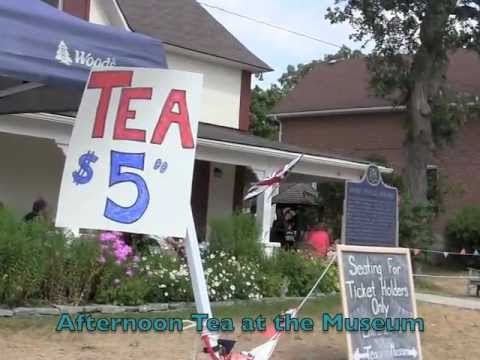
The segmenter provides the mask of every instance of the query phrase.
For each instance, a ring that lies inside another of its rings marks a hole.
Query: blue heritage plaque
[[[398,247],[398,190],[385,184],[382,179],[379,169],[375,166],[369,166],[362,181],[358,182],[346,182],[344,214],[344,227],[343,242],[348,245],[378,246],[389,247]]]

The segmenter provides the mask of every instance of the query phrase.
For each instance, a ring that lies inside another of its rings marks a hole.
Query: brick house
[[[369,85],[369,76],[365,58],[317,65],[298,85],[289,95],[278,103],[274,110],[274,115],[280,123],[280,137],[282,142],[314,148],[320,151],[327,151],[355,157],[365,158],[374,155],[383,157],[400,175],[404,170],[406,157],[402,146],[405,136],[404,122],[406,115],[404,106],[393,107],[389,101],[372,95]],[[435,227],[440,234],[447,221],[466,205],[480,205],[480,189],[478,185],[480,177],[480,123],[472,117],[458,133],[453,146],[439,150],[435,162],[428,168],[444,177],[450,191],[445,198],[445,212],[440,214]],[[475,53],[464,50],[459,50],[451,55],[448,73],[448,81],[457,91],[480,94],[480,57]]]

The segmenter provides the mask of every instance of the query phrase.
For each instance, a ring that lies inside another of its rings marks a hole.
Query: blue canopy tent
[[[2,33],[0,40],[0,114],[31,112],[58,112],[75,111],[78,107],[83,89],[91,67],[96,66],[125,66],[163,68],[167,67],[165,53],[161,41],[144,35],[106,26],[93,24],[65,13],[39,0],[1,0],[0,5],[0,26]]]

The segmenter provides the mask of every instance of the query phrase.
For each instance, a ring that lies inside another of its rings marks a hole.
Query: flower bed
[[[138,305],[148,303],[191,302],[193,298],[188,268],[183,257],[161,249],[155,254],[145,249],[140,250],[125,241],[120,233],[108,232],[87,238],[78,239],[68,236],[46,224],[21,222],[5,210],[0,215],[0,304],[15,306],[45,304],[72,304],[76,305],[89,303],[123,305]],[[283,295],[290,296],[304,296],[327,265],[324,260],[304,253],[290,252],[281,252],[273,258],[265,258],[257,253],[240,255],[220,250],[203,252],[203,264],[208,285],[209,296],[212,301],[226,301],[236,299],[258,299]],[[320,287],[322,292],[329,293],[337,289],[337,273],[333,268]]]

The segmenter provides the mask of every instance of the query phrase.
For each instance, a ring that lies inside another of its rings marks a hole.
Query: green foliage
[[[30,229],[25,225],[18,222],[12,214],[4,210],[0,210],[0,303],[13,304],[23,303],[27,300],[40,296],[40,288],[42,281],[43,263],[39,258],[40,251],[42,247],[40,242],[32,238]]]
[[[184,301],[192,301],[193,297],[191,284],[188,269],[186,263],[173,256],[162,254],[143,257],[139,267],[139,275],[145,277],[150,285],[150,289],[146,299],[151,302]]]
[[[68,239],[61,231],[53,229],[50,225],[39,221],[25,223],[19,220],[11,213],[5,210],[0,210],[0,303],[13,304],[17,305],[34,302],[65,302],[78,303],[91,293],[93,284],[92,276],[96,271],[99,248],[98,242],[89,240]]]
[[[93,297],[98,276],[103,267],[98,260],[100,253],[100,248],[97,240],[92,238],[83,239],[75,238],[66,245],[66,249],[63,260],[64,281],[65,287],[64,291],[66,295],[66,301],[75,304],[83,303],[89,300]],[[58,263],[60,267],[63,262],[59,259]],[[62,240],[59,236],[60,242]]]
[[[470,252],[476,249],[480,249],[480,206],[470,206],[464,208],[452,219],[448,223],[446,230],[447,241],[449,248],[454,251],[458,251],[464,248]]]
[[[143,277],[129,277],[119,276],[119,278],[114,278],[112,283],[100,288],[96,297],[97,302],[102,303],[106,303],[116,305],[139,305],[144,304],[151,287],[147,280]]]
[[[436,146],[440,148],[453,144],[455,140],[455,136],[464,124],[474,115],[478,116],[479,110],[479,100],[477,96],[470,94],[459,93],[447,88],[446,91],[439,94],[432,102],[432,130]]]
[[[308,252],[294,251],[286,251],[282,250],[273,257],[265,259],[262,266],[262,272],[266,276],[262,285],[265,296],[277,296],[281,295],[282,287],[287,288],[286,295],[291,296],[305,296],[317,280],[324,270],[327,264],[325,259],[318,257],[311,256]],[[326,275],[320,284],[318,290],[323,293],[330,293],[334,291],[338,291],[338,276],[336,267],[332,267]]]
[[[278,139],[278,126],[273,119],[269,118],[268,116],[276,103],[280,100],[283,95],[282,90],[275,85],[273,85],[268,89],[264,90],[257,86],[252,91],[252,97],[250,110],[251,114],[251,126],[250,130],[254,135],[274,140]]]
[[[145,256],[120,263],[114,256],[104,256],[98,238],[69,238],[61,232],[42,222],[23,223],[7,211],[0,211],[0,304],[19,305],[60,303],[79,304],[90,302],[120,305],[136,305],[150,302],[193,301],[189,272],[185,260],[166,253]],[[265,296],[277,296],[282,294],[282,287],[288,288],[287,294],[293,296],[304,296],[325,267],[324,260],[301,253],[282,251],[272,258],[264,258],[258,239],[258,232],[253,218],[247,215],[236,215],[230,219],[218,222],[211,230],[216,234],[210,252],[204,256],[203,263],[211,300],[259,299]],[[321,290],[328,293],[337,288],[336,274],[333,270],[322,283]],[[231,253],[221,247],[226,246]],[[216,245],[220,250],[214,250]]]
[[[260,237],[259,230],[254,217],[249,214],[236,214],[229,217],[211,220],[210,225],[209,247],[212,252],[219,251],[224,251],[237,257],[250,257],[257,258],[261,256],[262,250],[259,240]]]
[[[258,257],[251,258],[246,256],[238,258],[222,251],[212,252],[205,258],[204,264],[207,280],[209,295],[211,299],[216,300],[245,299],[259,299],[263,296],[260,290],[259,285],[262,275],[258,263]]]
[[[430,248],[433,241],[433,233],[431,225],[435,215],[434,209],[432,205],[420,206],[414,206],[408,196],[403,195],[400,202],[399,228],[400,245],[404,247],[417,248]]]

